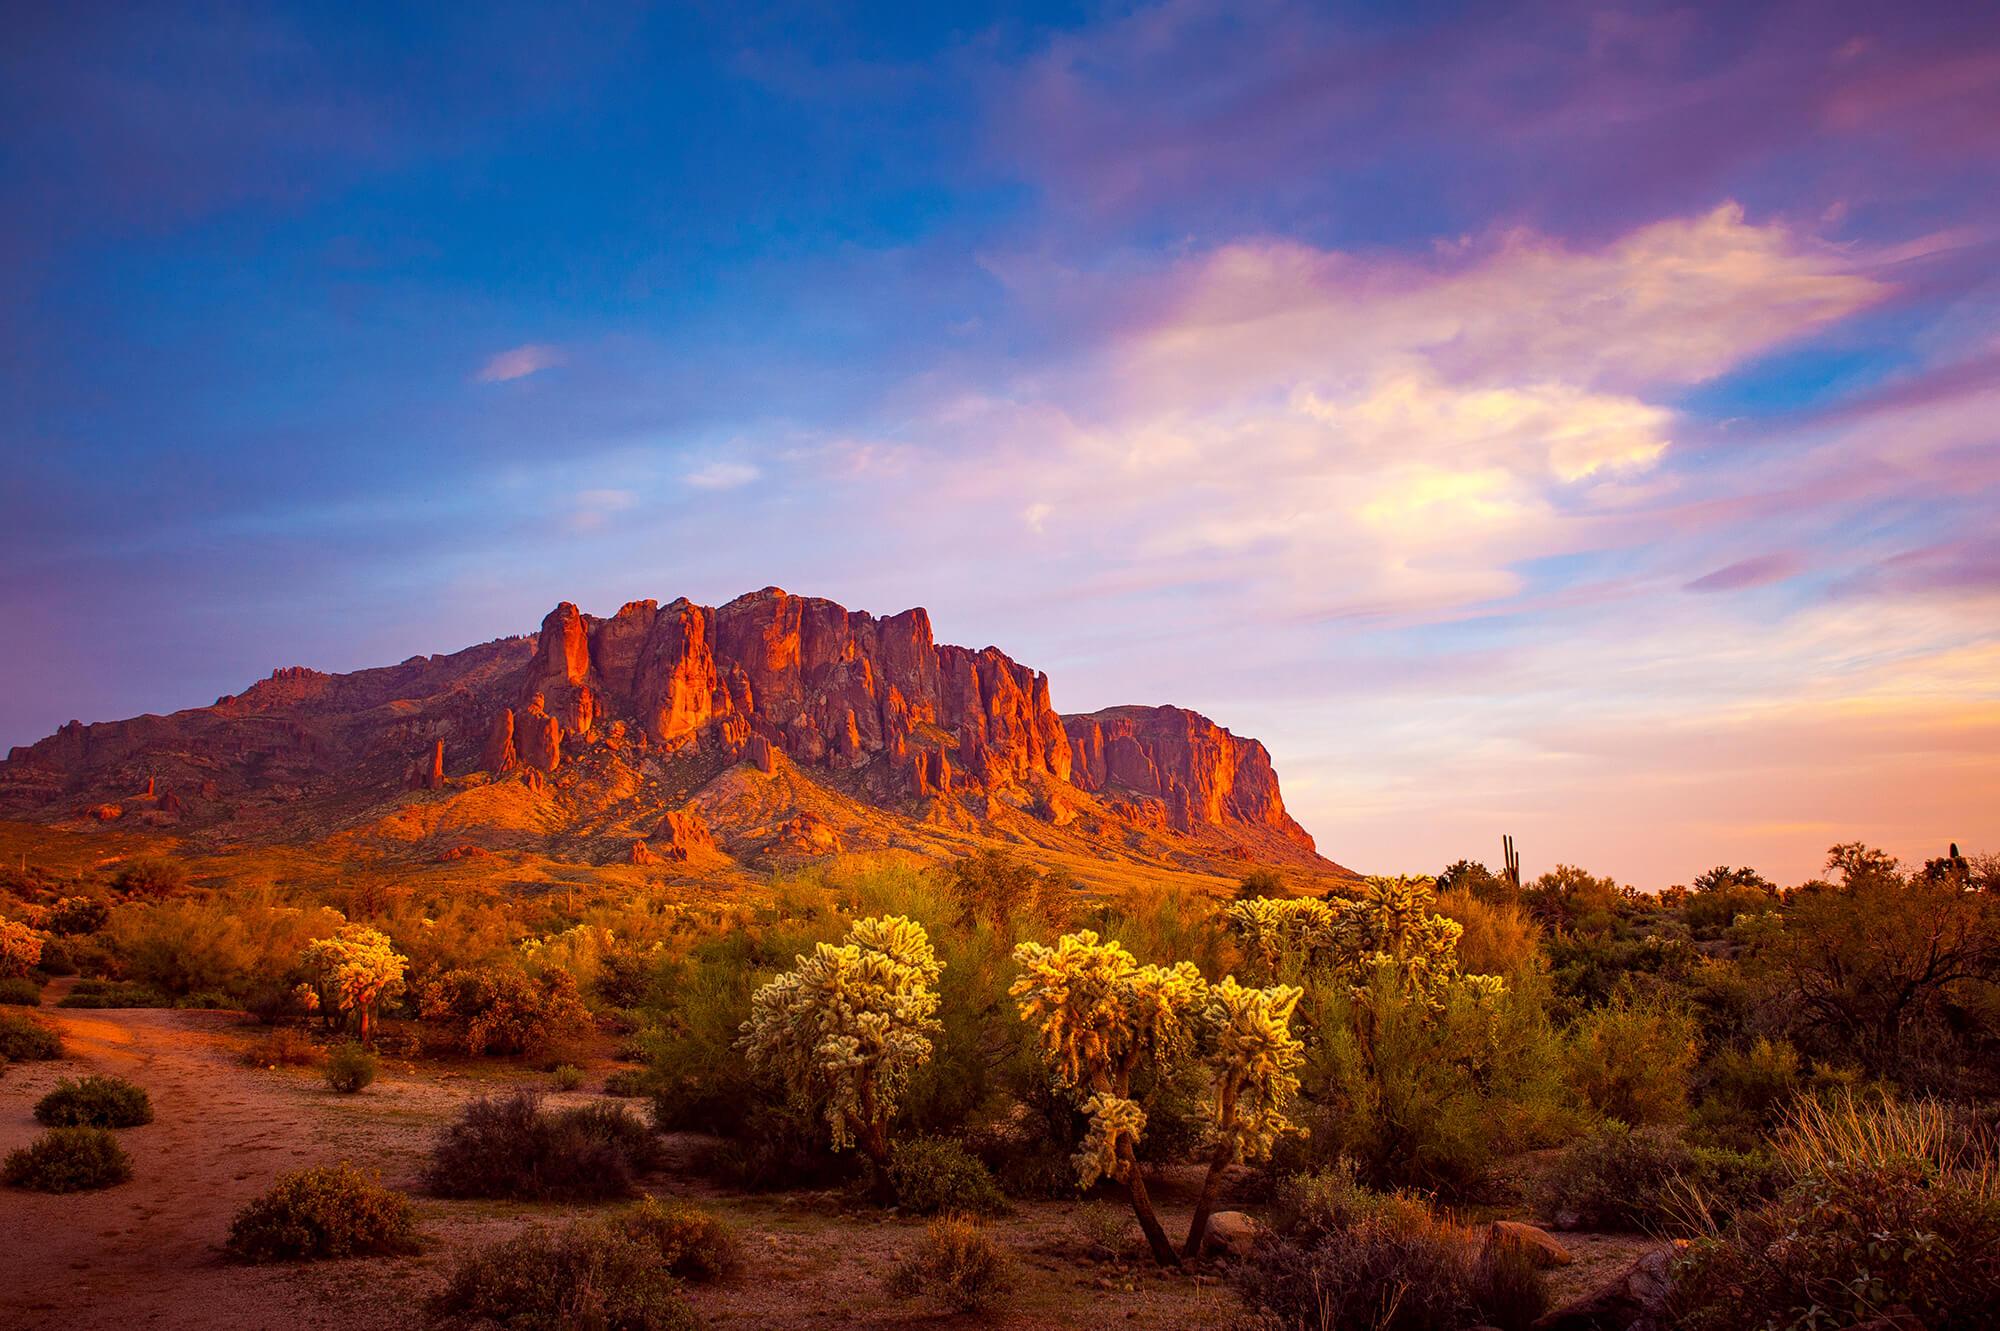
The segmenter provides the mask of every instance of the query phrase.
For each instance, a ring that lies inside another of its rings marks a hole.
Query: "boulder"
[[[1221,1211],[1210,1215],[1203,1239],[1204,1250],[1239,1258],[1247,1257],[1263,1227],[1253,1218],[1240,1211]]]
[[[1488,1247],[1500,1246],[1514,1248],[1526,1254],[1536,1267],[1543,1269],[1569,1265],[1574,1259],[1567,1249],[1545,1231],[1536,1226],[1522,1222],[1503,1220],[1492,1222],[1488,1227],[1485,1242]]]

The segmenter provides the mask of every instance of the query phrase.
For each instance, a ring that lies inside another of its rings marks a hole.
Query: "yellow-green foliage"
[[[1676,1124],[1686,1117],[1689,1079],[1697,1058],[1694,1022],[1687,1015],[1663,1009],[1635,1006],[1621,1001],[1586,1013],[1575,1023],[1564,1058],[1565,1077],[1583,1104],[1603,1116],[1633,1126]]]
[[[1131,1077],[1146,1057],[1165,1067],[1191,1047],[1194,1024],[1206,1002],[1208,986],[1190,961],[1168,967],[1141,964],[1116,941],[1102,942],[1093,930],[1064,935],[1053,947],[1026,941],[1014,950],[1023,972],[1010,989],[1022,1019],[1037,1029],[1038,1046],[1057,1086],[1090,1092],[1083,1105],[1090,1128],[1075,1158],[1083,1184],[1089,1186],[1102,1176],[1126,1177],[1120,1161],[1144,1134],[1145,1112],[1131,1095]]]
[[[214,992],[247,995],[261,986],[280,986],[309,942],[337,931],[345,922],[338,912],[322,907],[304,908],[280,904],[257,894],[230,896],[217,895],[198,899],[183,897],[164,901],[124,904],[112,914],[104,934],[129,979],[172,994]]]
[[[0,977],[17,978],[26,976],[41,959],[44,941],[42,935],[25,925],[10,919],[0,919]]]
[[[1290,985],[1263,989],[1243,987],[1231,976],[1208,989],[1205,1042],[1214,1072],[1212,1128],[1231,1158],[1257,1160],[1266,1159],[1281,1134],[1297,1130],[1286,1115],[1286,1106],[1299,1087],[1297,1069],[1303,1060],[1303,1046],[1291,1033],[1290,1022],[1303,991]]]
[[[886,1128],[911,1073],[931,1056],[938,998],[933,988],[941,969],[924,928],[905,917],[887,916],[857,920],[841,944],[821,943],[793,969],[757,990],[739,1042],[754,1070],[778,1078],[798,1107],[824,1117],[836,1150],[857,1144],[883,1167],[887,1166]]]
[[[1441,1007],[1449,987],[1462,982],[1497,991],[1500,982],[1494,977],[1461,975],[1457,950],[1463,928],[1458,922],[1435,912],[1435,883],[1430,878],[1370,877],[1365,896],[1359,900],[1258,898],[1232,902],[1223,917],[1239,939],[1247,957],[1260,972],[1281,980],[1320,975],[1363,985],[1378,970],[1392,970],[1405,990]]]
[[[302,951],[299,964],[312,976],[312,987],[320,1007],[332,1009],[352,1019],[364,1044],[371,1034],[375,1015],[382,1001],[393,1001],[402,991],[407,959],[395,951],[386,935],[362,925],[347,925],[331,938],[315,940]]]

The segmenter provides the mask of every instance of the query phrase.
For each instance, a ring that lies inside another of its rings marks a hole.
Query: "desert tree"
[[[309,1009],[321,1012],[329,1021],[344,1021],[352,1025],[360,1043],[370,1045],[381,1004],[394,1001],[402,992],[408,959],[395,951],[390,939],[378,930],[362,925],[348,924],[331,937],[314,940],[302,951],[299,963],[310,979],[299,995]]]
[[[942,969],[923,926],[900,915],[857,920],[840,944],[819,943],[811,955],[799,955],[795,968],[757,989],[738,1041],[754,1072],[778,1079],[797,1108],[826,1122],[835,1150],[857,1146],[875,1167],[878,1183],[889,1176],[889,1126],[912,1072],[929,1060],[940,1025],[935,1016],[940,1002],[934,988]]]

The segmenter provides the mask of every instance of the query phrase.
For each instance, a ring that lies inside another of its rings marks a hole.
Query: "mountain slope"
[[[538,634],[339,676],[291,666],[207,708],[91,725],[73,722],[0,763],[0,815],[51,823],[159,827],[198,844],[339,842],[415,857],[448,848],[533,847],[573,859],[696,867],[732,859],[757,864],[862,848],[935,850],[998,842],[1076,854],[1223,869],[1250,859],[1339,874],[1287,812],[1265,748],[1183,708],[1121,707],[1077,717],[1054,712],[1047,678],[991,647],[976,651],[936,642],[922,608],[882,618],[769,587],[717,607],[639,600],[602,619],[564,602],[546,617]]]

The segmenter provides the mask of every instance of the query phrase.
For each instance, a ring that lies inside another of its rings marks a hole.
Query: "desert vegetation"
[[[9,896],[11,980],[40,989],[48,948],[79,964],[63,998],[236,1005],[262,1027],[241,1053],[254,1076],[314,1067],[338,1091],[368,1087],[389,1058],[520,1070],[519,1088],[472,1097],[431,1143],[422,1194],[546,1206],[637,1201],[629,1210],[536,1229],[454,1259],[432,1312],[458,1322],[696,1325],[703,1285],[741,1268],[741,1242],[703,1210],[645,1197],[690,1176],[723,1195],[813,1190],[910,1224],[880,1288],[940,1311],[995,1316],[1038,1278],[1007,1237],[1040,1206],[1078,1206],[1063,1260],[1227,1275],[1263,1325],[1350,1328],[1525,1327],[1560,1302],[1549,1267],[1568,1234],[1621,1235],[1653,1264],[1622,1278],[1688,1327],[1840,1327],[1905,1308],[1928,1328],[1971,1327],[2000,1294],[1995,1107],[2000,1089],[2000,898],[1986,860],[1947,857],[1910,870],[1863,846],[1841,844],[1820,879],[1781,889],[1747,869],[1720,867],[1686,887],[1644,894],[1567,865],[1525,882],[1472,863],[1307,895],[1258,870],[1236,890],[1085,893],[1071,877],[988,851],[940,867],[898,858],[838,860],[782,875],[741,900],[374,893],[305,900],[219,882],[40,881]],[[248,1262],[408,1252],[417,1232],[410,1201],[351,1167],[288,1174],[216,1240]],[[153,1109],[141,1087],[95,1075],[59,1082],[36,1111],[51,1131],[7,1160],[10,1185],[59,1191],[111,1185],[132,1168],[109,1128],[145,1122]],[[0,1054],[22,1062],[63,1052],[43,1015],[0,1011]],[[663,1133],[681,1135],[671,1178]]]

